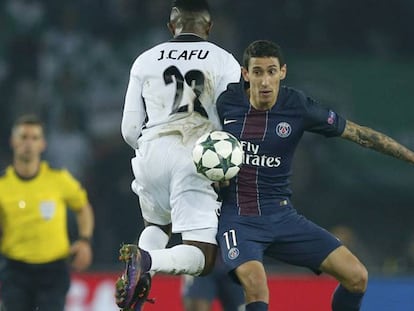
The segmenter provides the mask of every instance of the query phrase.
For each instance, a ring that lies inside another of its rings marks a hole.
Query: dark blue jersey
[[[238,138],[242,144],[245,154],[243,165],[238,175],[231,183],[224,196],[222,213],[237,213],[241,215],[260,215],[264,213],[269,213],[290,197],[289,178],[291,174],[292,161],[296,147],[305,131],[321,134],[327,137],[340,136],[344,130],[346,121],[332,110],[323,107],[300,91],[287,87],[280,88],[276,104],[269,110],[263,111],[257,110],[250,105],[243,82],[229,85],[226,91],[222,93],[217,102],[217,107],[224,131],[230,132]]]

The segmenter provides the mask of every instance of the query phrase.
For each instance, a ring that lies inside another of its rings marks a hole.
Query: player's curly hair
[[[210,13],[210,8],[208,2],[205,0],[173,0],[171,8],[175,7],[180,9],[180,10],[192,12],[198,12],[205,11],[209,13]]]
[[[284,59],[281,47],[277,44],[271,41],[265,40],[258,40],[251,43],[245,50],[243,56],[243,66],[248,69],[249,62],[252,57],[256,58],[257,57],[273,57],[278,58],[280,66],[285,65],[285,59]]]
[[[211,27],[211,22],[210,9],[208,4],[206,0],[172,0],[172,6],[170,16],[170,23],[175,25],[178,28],[184,29],[188,29],[201,28],[206,29]]]

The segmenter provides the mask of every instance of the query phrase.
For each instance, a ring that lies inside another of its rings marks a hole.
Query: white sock
[[[160,227],[152,225],[152,226],[145,227],[140,236],[138,246],[142,249],[148,251],[150,250],[163,249],[165,248],[169,240],[168,236]]]
[[[161,228],[157,226],[152,225],[144,228],[139,238],[138,246],[142,249],[148,251],[150,250],[165,249],[166,246],[169,240],[168,236]],[[149,272],[152,278],[155,274],[155,271],[150,270]]]
[[[189,245],[185,245],[181,244],[168,249],[150,250],[149,252],[152,259],[151,271],[177,275],[182,274],[187,274],[197,276],[204,270],[205,260],[203,252],[197,247]]]

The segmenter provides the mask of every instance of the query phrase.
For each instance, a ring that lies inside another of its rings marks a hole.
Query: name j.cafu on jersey
[[[206,59],[210,51],[201,49],[189,50],[182,50],[172,49],[170,50],[162,50],[160,51],[161,55],[160,56],[157,60],[169,59],[178,60],[191,60],[196,58],[201,60]]]

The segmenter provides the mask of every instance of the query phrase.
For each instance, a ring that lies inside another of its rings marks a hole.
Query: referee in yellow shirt
[[[41,155],[46,147],[43,124],[36,116],[26,115],[19,118],[13,126],[10,140],[13,153],[13,163],[0,174],[0,249],[6,263],[1,279],[1,297],[6,311],[63,311],[67,294],[70,284],[70,266],[77,271],[82,271],[91,264],[92,256],[90,241],[93,232],[94,222],[93,212],[88,200],[86,191],[80,184],[67,170],[53,169],[45,162],[41,160]],[[71,245],[68,237],[66,208],[71,208],[76,214],[79,238]]]

